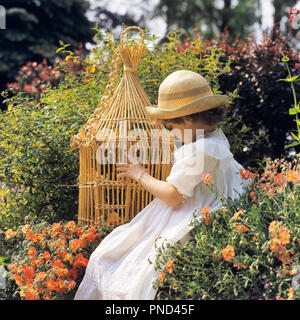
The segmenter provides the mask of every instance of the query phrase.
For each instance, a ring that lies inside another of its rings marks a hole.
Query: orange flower
[[[250,179],[254,177],[254,174],[249,171],[250,170],[245,170],[245,171],[242,169],[239,170],[239,171],[242,178],[242,179],[247,180],[245,179]]]
[[[283,187],[285,184],[285,177],[281,174],[283,173],[280,173],[276,175],[274,179],[274,183],[275,187]]]
[[[66,289],[74,289],[76,286],[76,282],[73,280],[69,279],[65,281],[67,282],[66,285]]]
[[[296,182],[298,180],[298,176],[299,176],[297,172],[293,170],[288,170],[286,173],[286,177],[287,181],[292,182]]]
[[[289,264],[293,261],[292,260],[288,252],[287,251],[283,252],[282,254],[280,254],[278,258],[282,263],[282,264],[286,265],[284,264]]]
[[[36,289],[35,290],[32,286],[28,286],[26,287],[21,289],[20,293],[21,297],[24,297],[26,301],[27,300],[39,300],[40,298],[40,297]]]
[[[169,260],[165,265],[165,267],[166,271],[170,274],[173,272],[174,264],[172,260]]]
[[[205,218],[203,219],[205,219],[205,223],[207,224],[211,224],[213,221],[212,216],[210,214],[206,214]]]
[[[32,258],[35,258],[36,256],[36,251],[35,247],[30,247],[28,251],[28,256]]]
[[[55,290],[56,290],[57,284],[57,282],[52,280],[48,280],[46,283],[48,289],[52,291]]]
[[[285,246],[283,246],[279,240],[280,239],[274,238],[273,238],[270,245],[270,250],[280,255],[284,253],[286,250]]]
[[[230,261],[233,256],[235,255],[235,251],[233,246],[229,245],[228,245],[222,250],[222,254],[223,258],[227,261]]]
[[[81,241],[78,239],[74,239],[70,241],[70,247],[73,253],[75,253],[80,246],[81,245]]]
[[[51,259],[51,256],[49,252],[47,251],[46,250],[43,254],[43,258],[47,261]]]
[[[56,268],[55,273],[58,277],[63,277],[69,274],[67,273],[69,272],[67,268]]]
[[[30,263],[32,269],[35,270],[37,267],[37,260],[35,259],[33,259]]]
[[[45,260],[40,258],[38,259],[38,263],[41,267],[44,263],[45,265]]]
[[[44,293],[44,300],[52,300],[52,297],[51,292],[47,291],[45,292]]]
[[[234,267],[241,267],[245,269],[247,268],[245,265],[241,264],[234,263],[233,266]]]
[[[208,174],[203,174],[202,176],[202,180],[205,184],[209,184],[213,183],[213,177],[211,173],[206,173]]]
[[[25,280],[25,284],[29,284],[33,282],[34,272],[33,268],[30,267],[26,265],[23,265],[22,267],[23,275]]]
[[[294,292],[293,288],[289,288],[288,296],[288,300],[294,300]]]
[[[283,226],[282,230],[279,230],[279,241],[283,244],[288,244],[290,241],[290,236],[289,232],[287,232],[284,228]]]
[[[52,268],[58,267],[59,268],[65,268],[65,266],[63,262],[59,259],[55,259],[55,257],[52,261]]]
[[[29,224],[25,224],[27,225],[23,225],[21,228],[21,231],[22,229],[23,234],[27,234],[26,233],[30,226]]]
[[[36,242],[38,239],[37,237],[32,230],[32,229],[29,228],[26,232],[26,238],[32,241],[32,242]]]
[[[47,275],[46,272],[39,272],[38,274],[37,272],[35,279],[38,281],[43,281]]]
[[[81,236],[83,232],[82,228],[78,227],[76,227],[75,232],[79,238]]]
[[[88,260],[84,258],[82,254],[77,254],[75,258],[75,263],[72,265],[76,268],[85,267],[88,265]]]
[[[78,276],[76,269],[71,269],[68,271],[68,275],[71,279],[76,280]]]
[[[7,240],[16,236],[17,232],[18,231],[13,231],[12,229],[8,229],[5,233],[5,240]]]
[[[235,223],[232,225],[234,225],[237,231],[243,233],[247,231],[249,231],[249,227],[248,229],[245,225],[241,224],[237,224]]]
[[[206,224],[211,224],[213,220],[211,215],[207,213],[209,212],[211,208],[210,206],[205,206],[207,207],[203,207],[201,211],[201,214],[204,219]]]
[[[52,227],[52,231],[51,238],[53,238],[60,232],[62,228],[60,223],[54,223]]]
[[[18,286],[22,286],[23,284],[23,279],[21,275],[15,274],[11,277],[15,280],[15,282]]]
[[[211,209],[211,207],[209,206],[205,206],[207,207],[203,207],[201,211],[202,216],[205,217],[206,213],[208,213]]]
[[[66,254],[68,255],[64,255],[66,256],[62,259],[65,261],[69,262],[71,265],[73,262],[73,258],[70,254]]]
[[[161,275],[158,280],[161,282],[163,282],[165,278],[165,275],[163,271],[160,272]]]
[[[75,231],[76,227],[76,223],[74,221],[70,221],[66,223],[65,226],[70,233],[73,233]]]
[[[9,270],[11,270],[16,273],[18,272],[18,267],[14,264],[9,264],[8,267]]]
[[[269,230],[273,235],[274,238],[276,235],[276,231],[278,228],[280,224],[280,222],[278,221],[272,221],[270,224],[268,230],[269,228]]]
[[[255,201],[257,201],[256,195],[255,195],[254,191],[251,191],[250,194],[251,198]]]
[[[65,247],[66,245],[66,240],[62,238],[58,238],[55,242],[58,248],[59,247]]]

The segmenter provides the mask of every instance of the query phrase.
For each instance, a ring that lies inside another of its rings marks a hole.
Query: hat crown
[[[200,88],[209,85],[207,81],[204,77],[199,74],[192,71],[184,70],[180,70],[172,73],[162,82],[159,88],[159,94],[171,94],[178,93],[197,88]]]
[[[208,110],[219,106],[228,102],[228,96],[214,94],[211,87],[206,79],[198,73],[187,70],[179,70],[172,73],[165,78],[159,87],[158,94],[158,104],[154,107],[146,107],[147,111],[156,118],[165,119],[169,119],[181,116],[183,116]]]

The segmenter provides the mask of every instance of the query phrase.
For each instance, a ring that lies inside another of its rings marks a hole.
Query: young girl
[[[220,198],[202,181],[203,174],[211,174],[218,195],[226,195],[232,198],[238,197],[244,190],[245,183],[240,176],[239,170],[244,168],[233,158],[228,141],[218,124],[225,120],[228,97],[221,95],[214,95],[206,80],[200,75],[192,71],[180,70],[169,75],[160,85],[158,99],[158,106],[147,107],[148,114],[167,125],[171,125],[174,131],[178,133],[177,137],[182,141],[186,131],[191,134],[189,140],[185,139],[184,145],[174,151],[174,162],[169,175],[164,182],[154,178],[138,163],[117,164],[118,177],[130,177],[138,181],[141,185],[155,196],[154,200],[135,216],[130,222],[117,227],[104,239],[91,255],[84,277],[75,295],[75,299],[102,300],[120,300],[154,299],[156,291],[151,284],[159,277],[159,271],[155,271],[154,266],[156,252],[155,244],[159,246],[165,242],[188,241],[191,228],[190,224],[196,209],[197,215],[201,220],[201,209],[206,206],[210,206],[212,212],[222,205]]]

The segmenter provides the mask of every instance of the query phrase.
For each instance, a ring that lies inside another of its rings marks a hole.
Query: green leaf
[[[276,80],[276,83],[278,81],[293,82],[297,80],[299,76],[300,75],[295,75],[297,76],[290,77],[283,79]]]
[[[295,108],[290,108],[289,111],[289,115],[294,115],[300,111]]]
[[[291,133],[291,134],[295,140],[300,141],[300,138],[297,136],[292,132]]]
[[[289,149],[288,148],[300,145],[300,142],[296,141],[292,143],[286,146],[285,145],[285,149]]]
[[[60,48],[56,50],[56,54],[57,53],[63,50],[64,49],[66,48],[64,47],[60,47]]]

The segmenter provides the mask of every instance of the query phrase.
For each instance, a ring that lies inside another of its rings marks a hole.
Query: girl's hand
[[[124,177],[130,177],[138,181],[138,180],[140,176],[143,172],[148,172],[149,174],[148,170],[143,167],[138,163],[133,163],[127,158],[127,162],[129,163],[117,163],[116,166],[116,170],[120,172],[121,173],[117,174],[117,178]]]

